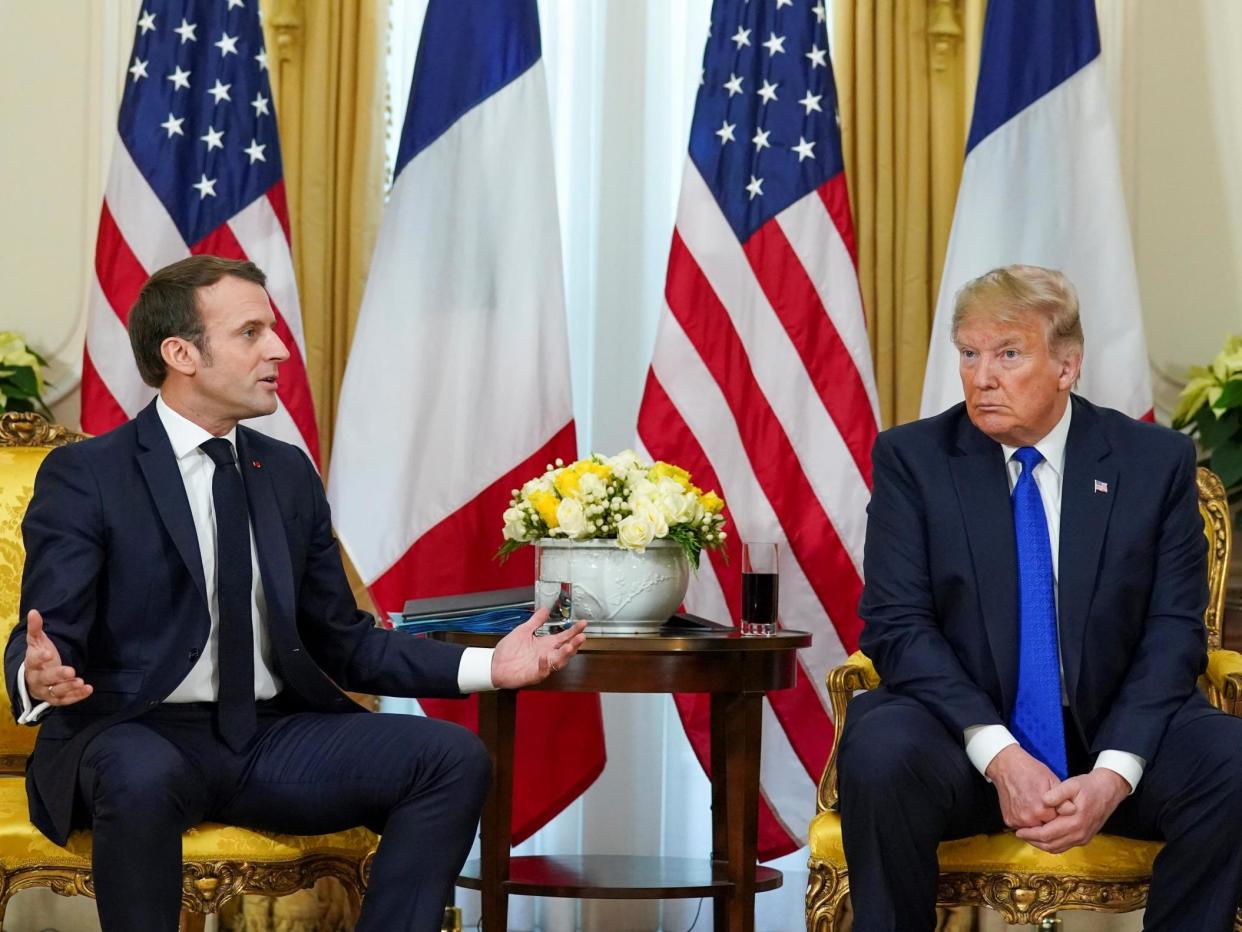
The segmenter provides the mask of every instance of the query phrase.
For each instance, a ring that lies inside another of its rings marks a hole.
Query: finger
[[[1080,788],[1077,778],[1071,778],[1053,787],[1044,793],[1042,799],[1045,805],[1055,809],[1063,802],[1073,799],[1077,794]]]
[[[36,681],[42,684],[45,688],[51,686],[58,686],[72,682],[78,677],[74,668],[66,666],[56,666],[54,667],[41,669]]]
[[[1020,839],[1034,843],[1048,844],[1061,837],[1072,830],[1071,818],[1059,816],[1039,826],[1027,828],[1020,828],[1015,833]]]
[[[88,697],[93,693],[93,687],[77,680],[75,685],[62,689],[58,687],[55,696],[47,700],[57,706],[71,705]]]
[[[564,649],[570,654],[575,653],[582,644],[585,643],[586,635],[579,627],[576,632],[572,632],[569,636],[562,639],[556,645],[557,649]],[[583,621],[575,624],[575,629],[579,625],[584,624]]]
[[[532,633],[547,622],[549,614],[548,607],[537,609],[527,621],[523,623],[520,627]]]
[[[36,610],[32,609],[28,612],[27,619],[27,629],[26,633],[28,646],[34,646],[36,642],[43,637],[43,620],[41,614]]]

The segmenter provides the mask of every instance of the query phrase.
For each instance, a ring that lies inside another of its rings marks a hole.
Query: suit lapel
[[[1098,419],[1091,406],[1074,397],[1074,406],[1066,448],[1060,514],[1058,601],[1059,638],[1068,694],[1073,704],[1081,665],[1084,636],[1103,544],[1117,487],[1117,466],[1108,459],[1111,448],[1099,429]]]
[[[270,471],[264,468],[252,447],[252,441],[246,428],[239,427],[237,431],[239,464],[244,481],[256,542],[257,556],[270,618],[282,620],[295,626],[293,581],[292,568],[283,521],[278,505]],[[279,633],[280,625],[273,625],[273,633]]]
[[[135,419],[140,450],[137,460],[161,519],[206,605],[207,599],[202,560],[197,534],[181,474],[169,440],[161,422],[153,400]]]
[[[951,470],[964,521],[978,588],[981,611],[1003,696],[1003,713],[1012,707],[1017,671],[1017,573],[1011,501],[1002,448],[979,431],[963,414],[957,456],[951,458]]]

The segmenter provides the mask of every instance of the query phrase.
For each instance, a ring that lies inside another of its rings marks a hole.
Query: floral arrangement
[[[1229,336],[1222,349],[1207,367],[1190,367],[1188,382],[1181,393],[1178,405],[1172,416],[1172,426],[1186,431],[1197,438],[1204,455],[1203,464],[1209,466],[1217,474],[1228,491],[1231,502],[1242,498],[1242,336]],[[1234,520],[1242,524],[1242,511]]]
[[[655,540],[669,539],[678,544],[696,569],[701,551],[724,546],[724,501],[713,491],[704,492],[694,484],[688,471],[665,462],[645,463],[630,449],[610,458],[596,454],[565,466],[560,458],[543,473],[512,492],[511,506],[504,512],[504,542],[497,555],[503,559],[525,544],[541,538],[556,537],[574,540],[615,539],[618,547],[640,553]]]
[[[42,393],[45,387],[41,369],[47,366],[46,360],[27,346],[21,334],[13,331],[0,332],[0,411],[39,412],[52,421],[53,415],[42,400]]]

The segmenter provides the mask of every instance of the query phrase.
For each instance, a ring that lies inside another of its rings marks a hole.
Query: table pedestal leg
[[[481,816],[481,877],[482,925],[484,932],[505,932],[507,925],[507,895],[503,886],[509,877],[516,693],[510,690],[479,693],[479,735],[487,747],[492,759],[492,785]]]
[[[758,811],[758,794],[762,717],[762,694],[730,694],[714,693],[711,697],[711,738],[713,829],[713,861],[724,861],[733,892],[715,900],[714,925],[716,932],[753,932]]]

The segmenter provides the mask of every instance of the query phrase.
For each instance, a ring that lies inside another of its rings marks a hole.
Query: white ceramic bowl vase
[[[573,586],[573,618],[588,620],[587,634],[647,633],[659,628],[677,609],[684,599],[690,579],[690,567],[686,555],[674,541],[655,540],[641,553],[619,548],[612,539],[581,541],[546,538],[533,543],[539,550],[540,579],[536,583],[536,605],[541,608],[554,602],[562,581],[571,581]]]

